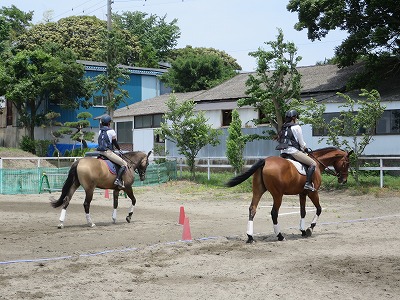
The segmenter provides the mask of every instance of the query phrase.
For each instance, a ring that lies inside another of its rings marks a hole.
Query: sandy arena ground
[[[203,190],[189,182],[172,182],[160,186],[136,188],[137,203],[132,224],[125,221],[130,201],[121,197],[117,224],[111,223],[112,201],[104,197],[104,192],[97,192],[91,207],[92,218],[97,227],[87,228],[83,207],[83,192],[76,193],[69,206],[64,230],[57,228],[60,209],[51,208],[48,194],[34,195],[0,195],[0,299],[241,299],[400,299],[400,200],[398,195],[351,195],[345,192],[320,192],[323,212],[311,238],[302,238],[298,230],[299,212],[297,197],[285,196],[279,219],[286,241],[279,243],[273,233],[270,214],[272,199],[268,193],[263,197],[254,222],[256,244],[246,244],[246,226],[251,193],[232,193],[229,189]],[[184,206],[190,225],[192,242],[182,241],[183,226],[178,224],[180,206]],[[307,225],[316,212],[308,200]],[[52,193],[55,198],[60,193]]]

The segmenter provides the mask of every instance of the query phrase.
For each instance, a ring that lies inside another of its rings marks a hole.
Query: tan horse
[[[280,241],[284,240],[278,224],[278,214],[282,201],[283,195],[295,195],[299,194],[301,219],[300,222],[300,230],[303,236],[310,236],[322,211],[319,201],[319,197],[318,190],[321,184],[321,172],[325,170],[332,172],[338,178],[338,182],[343,184],[347,182],[349,163],[349,156],[353,151],[348,152],[332,147],[314,150],[310,155],[318,164],[319,168],[314,172],[313,183],[316,191],[304,190],[306,176],[299,173],[293,163],[281,157],[273,156],[258,161],[247,171],[242,174],[231,179],[227,184],[228,187],[232,187],[241,183],[254,174],[252,182],[253,197],[249,209],[249,218],[247,227],[248,243],[253,242],[253,221],[261,196],[268,190],[271,194],[273,198],[273,206],[271,211],[271,215],[273,223],[274,232]],[[316,208],[316,214],[311,223],[311,225],[306,231],[305,224],[306,209],[305,208],[307,195],[310,198]],[[326,166],[333,166],[335,172],[329,170]]]
[[[116,222],[118,202],[118,198],[120,190],[114,184],[116,175],[111,173],[105,161],[104,160],[91,157],[85,157],[73,163],[71,167],[67,178],[64,184],[60,198],[57,200],[53,199],[50,204],[55,208],[63,206],[60,217],[60,223],[57,228],[63,228],[66,215],[66,210],[73,195],[79,186],[82,186],[85,191],[85,200],[83,205],[86,215],[87,224],[91,227],[95,226],[91,219],[89,211],[95,188],[106,189],[113,189],[114,210],[112,216],[113,222]],[[122,178],[124,182],[125,188],[123,189],[132,202],[128,216],[126,217],[126,221],[130,223],[136,201],[132,188],[134,180],[134,172],[137,172],[141,181],[145,180],[145,175],[147,167],[149,163],[149,157],[151,150],[148,154],[137,151],[124,153],[122,157],[128,162],[128,167]]]

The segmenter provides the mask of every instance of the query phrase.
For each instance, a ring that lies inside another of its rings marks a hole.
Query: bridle
[[[342,176],[341,172],[337,172],[336,170],[332,170],[327,166],[311,153],[309,153],[309,157],[310,156],[314,159],[320,164],[324,167],[324,170],[327,174],[332,175],[339,178]]]
[[[139,166],[142,160],[141,159],[134,170],[135,173],[139,175],[140,178],[144,177],[146,172],[141,169],[139,169]],[[123,153],[120,153],[122,158],[128,162],[129,167],[133,165],[135,163],[132,160]],[[147,167],[149,163],[147,160]]]

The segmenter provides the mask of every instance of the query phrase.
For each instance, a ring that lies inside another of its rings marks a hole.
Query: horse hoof
[[[312,234],[312,229],[310,228],[309,227],[306,231],[306,237],[310,237]]]
[[[277,237],[278,237],[278,241],[285,241],[286,240],[284,236],[280,233],[279,233]]]
[[[88,226],[92,228],[97,226],[96,225],[95,223],[94,223],[89,223]]]
[[[112,221],[113,219],[113,224],[116,224],[116,219],[113,218]]]
[[[131,218],[128,216],[127,215],[126,220],[129,224],[131,222]]]
[[[64,225],[63,224],[59,224],[58,227],[58,229],[63,229],[64,227]]]
[[[301,233],[302,237],[306,237],[307,235],[306,230],[301,230]]]
[[[255,243],[255,241],[253,237],[254,236],[248,235],[248,241],[247,239],[246,243],[251,244],[251,243]]]

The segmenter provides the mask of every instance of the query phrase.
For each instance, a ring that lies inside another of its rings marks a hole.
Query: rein
[[[341,174],[337,172],[330,169],[316,157],[311,153],[309,153],[309,157],[310,156],[314,159],[320,164],[324,167],[324,170],[327,174],[332,175],[336,177],[339,177],[340,175]]]

